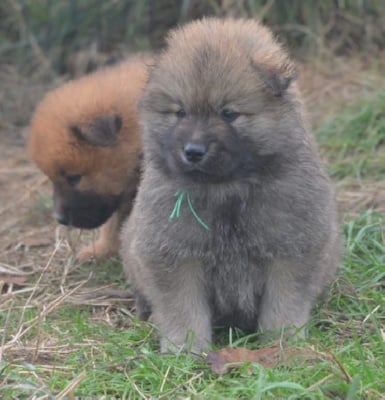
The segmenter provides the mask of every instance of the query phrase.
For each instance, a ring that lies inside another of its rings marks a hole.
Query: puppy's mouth
[[[203,157],[191,158],[193,157],[188,158],[184,152],[180,151],[174,158],[174,164],[173,168],[175,172],[195,182],[206,183],[218,183],[225,180],[224,172],[223,169],[218,170],[219,162],[215,163],[215,156],[211,154],[208,154]]]
[[[204,183],[219,183],[225,180],[224,179],[224,178],[210,174],[204,171],[202,171],[198,169],[190,169],[192,170],[187,170],[183,171],[183,175],[195,182]]]

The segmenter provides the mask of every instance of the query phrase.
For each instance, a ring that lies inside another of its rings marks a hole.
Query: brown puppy
[[[67,83],[47,94],[38,106],[31,122],[29,140],[29,152],[31,157],[53,183],[54,216],[59,223],[79,228],[93,229],[103,225],[98,240],[80,251],[77,259],[82,262],[92,257],[101,258],[114,254],[119,249],[119,230],[123,218],[129,214],[137,187],[142,149],[141,136],[136,108],[138,99],[142,92],[147,76],[147,66],[148,58],[136,57],[115,66],[106,68],[84,77]]]
[[[333,277],[338,265],[340,252],[339,235],[333,191],[304,122],[293,66],[268,29],[251,20],[232,20],[204,19],[189,24],[172,32],[168,38],[168,47],[160,57],[151,75],[141,102],[141,117],[143,122],[144,171],[132,213],[122,231],[122,254],[126,271],[136,291],[139,317],[145,318],[150,314],[161,331],[161,351],[191,345],[192,351],[200,351],[210,346],[213,324],[235,325],[246,329],[267,331],[291,326],[302,327],[307,323],[313,303]],[[188,343],[189,332],[194,340]]]

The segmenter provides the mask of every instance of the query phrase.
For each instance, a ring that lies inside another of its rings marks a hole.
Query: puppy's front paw
[[[200,340],[195,337],[194,333],[190,332],[186,336],[184,340],[170,339],[166,337],[162,337],[160,341],[160,347],[161,353],[172,353],[176,354],[181,352],[190,353],[199,357],[201,354],[210,350],[210,342],[207,340]]]
[[[80,250],[76,257],[76,262],[81,264],[92,261],[99,261],[105,259],[114,255],[118,252],[118,246],[114,245],[109,245],[104,242],[97,241],[88,245]]]

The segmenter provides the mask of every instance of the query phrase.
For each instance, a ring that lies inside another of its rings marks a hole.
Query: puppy
[[[169,35],[166,48],[152,72],[140,105],[141,119],[143,123],[144,170],[133,211],[122,231],[122,254],[126,272],[135,289],[138,313],[141,318],[151,317],[160,330],[162,351],[189,347],[195,353],[208,348],[211,342],[213,325],[237,326],[249,330],[269,331],[284,328],[303,327],[308,320],[312,306],[326,285],[332,280],[338,265],[340,252],[339,236],[334,195],[329,180],[305,125],[295,78],[295,69],[286,54],[273,38],[270,30],[251,20],[202,19],[175,30]]]
[[[31,158],[53,183],[54,216],[59,223],[77,228],[92,229],[102,226],[98,240],[81,250],[77,257],[79,262],[83,262],[92,257],[99,259],[109,256],[117,252],[119,247],[119,233],[122,220],[129,214],[137,189],[142,149],[141,136],[136,107],[147,77],[147,64],[150,58],[138,56],[115,66],[106,68],[84,77],[67,83],[46,95],[37,108],[31,122],[28,147]]]

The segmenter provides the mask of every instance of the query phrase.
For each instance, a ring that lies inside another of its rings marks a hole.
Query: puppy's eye
[[[236,120],[240,115],[240,113],[231,110],[225,109],[223,111],[222,109],[221,115],[222,119],[226,122],[228,122],[230,123]]]
[[[71,187],[75,187],[80,181],[81,179],[81,175],[71,175],[66,177],[68,183]]]
[[[180,109],[179,110],[175,112],[175,115],[179,118],[184,118],[186,115],[186,113],[184,109],[182,108]]]

